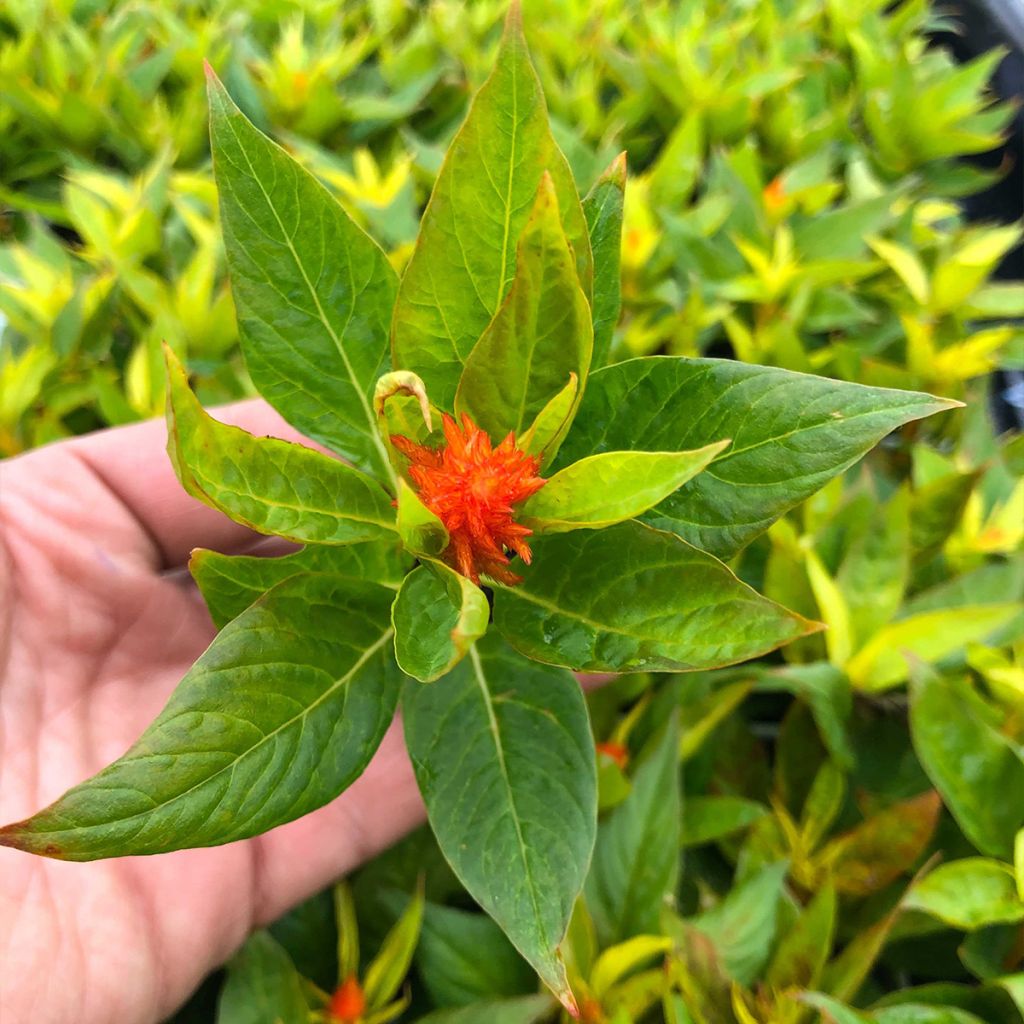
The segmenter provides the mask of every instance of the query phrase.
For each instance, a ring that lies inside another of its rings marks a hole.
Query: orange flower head
[[[514,521],[514,506],[536,493],[546,483],[538,474],[539,460],[517,448],[511,433],[495,448],[488,435],[463,413],[461,427],[448,413],[443,415],[444,446],[436,448],[420,445],[401,435],[391,436],[392,445],[411,461],[408,472],[422,503],[440,519],[449,533],[449,544],[443,555],[447,563],[477,584],[482,573],[509,585],[521,582],[521,578],[510,571],[507,548],[529,565],[532,555],[526,539],[533,531]]]
[[[353,1024],[361,1019],[365,1011],[365,996],[357,978],[353,975],[346,979],[335,991],[328,1006],[328,1013],[331,1020],[343,1024]]]

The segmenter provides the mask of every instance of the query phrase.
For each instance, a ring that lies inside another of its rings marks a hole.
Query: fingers
[[[176,477],[166,451],[167,431],[164,420],[154,420],[95,433],[53,445],[22,457],[22,471],[31,471],[32,461],[65,457],[68,449],[93,472],[115,499],[131,514],[153,551],[153,561],[157,568],[171,568],[185,564],[192,548],[203,546],[225,551],[236,550],[253,542],[257,535],[186,494]],[[302,437],[262,400],[250,400],[210,410],[218,420],[238,426],[256,435],[269,435],[291,441],[303,441]]]

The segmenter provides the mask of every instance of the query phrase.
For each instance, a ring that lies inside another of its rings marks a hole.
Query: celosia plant
[[[250,124],[210,74],[211,133],[227,254],[247,366],[260,393],[295,427],[342,458],[221,424],[201,409],[179,361],[169,352],[169,451],[185,489],[252,529],[304,545],[284,558],[255,558],[196,551],[191,568],[221,631],[152,725],[122,758],[33,817],[0,830],[0,843],[72,861],[150,853],[240,840],[307,813],[338,795],[365,769],[400,704],[407,744],[437,840],[464,885],[571,1010],[576,1006],[559,948],[590,860],[596,829],[595,747],[580,689],[569,671],[692,670],[723,666],[758,656],[819,627],[742,584],[723,562],[900,425],[952,404],[923,394],[871,388],[728,361],[659,357],[602,367],[618,309],[618,255],[625,168],[618,160],[582,202],[550,128],[514,7],[494,72],[477,97],[444,162],[403,279],[315,179]]]

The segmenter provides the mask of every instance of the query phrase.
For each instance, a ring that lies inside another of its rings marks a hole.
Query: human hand
[[[183,568],[195,545],[236,552],[252,545],[257,536],[185,495],[164,452],[166,428],[156,420],[52,445],[0,465],[0,823],[24,819],[122,754],[144,730],[215,632],[196,589]],[[66,863],[0,848],[0,1021],[9,1024],[155,1024],[182,1002],[207,972],[227,958],[249,933],[385,847],[422,819],[422,807],[400,736],[393,726],[368,770],[344,795],[315,813],[254,839],[215,848],[87,863]],[[248,402],[220,410],[219,417],[255,433],[298,438],[264,403]]]

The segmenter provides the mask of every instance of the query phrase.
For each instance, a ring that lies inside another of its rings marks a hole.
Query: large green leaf
[[[593,861],[586,885],[587,906],[594,920],[602,950],[639,934],[658,934],[660,911],[667,898],[672,900],[678,873],[682,797],[680,783],[678,717],[673,715],[659,743],[638,770],[631,793],[600,826]]]
[[[593,367],[602,367],[607,361],[614,330],[619,317],[621,302],[621,286],[620,263],[624,192],[626,185],[626,155],[622,152],[598,180],[583,201],[583,208],[589,231],[594,267],[593,306]]]
[[[917,666],[911,678],[910,730],[917,756],[966,836],[981,852],[1009,860],[1017,830],[1024,825],[1024,803],[1007,795],[1024,793],[1024,757],[1018,747],[998,729],[999,714],[980,697],[968,679],[943,677],[924,666]]]
[[[573,262],[573,254],[560,221],[557,196],[550,175],[544,173],[532,212],[518,244],[515,277],[505,300],[467,358],[455,399],[456,413],[466,413],[495,439],[524,432],[574,374],[582,386],[590,368],[593,341],[590,306],[579,282]]]
[[[335,797],[362,773],[392,720],[402,676],[393,660],[389,613],[394,591],[371,583],[306,574],[283,582],[225,627],[179,685],[164,710],[124,756],[32,818],[0,829],[0,844],[68,860],[155,853],[188,847],[216,845],[256,835],[317,808]]]
[[[774,942],[778,919],[778,909],[788,864],[781,862],[765,867],[730,890],[719,904],[689,921],[693,926],[710,938],[729,975],[741,985],[750,986],[768,962]]]
[[[594,747],[582,694],[571,674],[526,662],[492,636],[478,642],[464,661],[439,681],[427,686],[409,682],[401,700],[406,740],[434,833],[448,861],[475,900],[496,920],[517,948],[564,1003],[573,1003],[558,948],[584,879],[595,837],[597,796]]]
[[[303,980],[285,950],[264,930],[253,935],[228,965],[227,974],[218,1004],[217,1024],[266,1024],[272,1020],[275,1024],[308,1024],[310,1009],[303,988]]]
[[[847,663],[846,671],[855,689],[871,693],[881,692],[906,680],[909,673],[907,656],[933,663],[962,649],[966,644],[983,640],[1021,612],[1022,605],[1016,601],[997,604],[988,604],[925,612],[887,624]]]
[[[791,988],[814,988],[831,953],[836,922],[837,902],[835,890],[831,884],[826,884],[811,900],[778,944],[766,971],[765,983],[779,991]]]
[[[578,415],[555,464],[559,468],[594,453],[618,450],[678,451],[698,448],[723,438],[732,438],[732,445],[701,474],[643,517],[653,525],[672,530],[692,543],[720,557],[729,558],[783,514],[853,463],[888,433],[902,424],[957,404],[924,394],[867,387],[774,368],[749,365],[729,360],[665,357],[636,358],[592,373]]]
[[[575,256],[579,278],[589,299],[592,283],[591,253],[587,225],[570,171],[551,134],[540,84],[529,60],[517,5],[512,5],[495,69],[475,98],[466,119],[449,148],[422,221],[418,243],[401,282],[392,330],[394,365],[413,370],[423,378],[433,401],[443,408],[451,408],[463,364],[507,294],[515,269],[515,247],[527,220],[543,171],[552,175],[565,231]]]
[[[601,530],[539,536],[532,540],[533,564],[519,568],[525,580],[515,587],[495,586],[494,624],[515,647],[532,659],[585,671],[667,670],[676,671],[717,667],[756,657],[814,629],[814,625],[763,597],[738,580],[723,563],[672,534],[632,521]]]
[[[1013,871],[1010,865],[980,857],[970,857],[943,864],[915,883],[903,899],[903,907],[921,911],[939,919],[954,928],[972,930],[997,923],[1013,923],[1024,919],[1024,903],[1017,892]]]
[[[521,507],[520,519],[533,529],[544,532],[563,532],[583,528],[601,528],[633,518],[649,509],[704,469],[729,442],[723,441],[692,452],[608,452],[581,459],[557,473]]]
[[[306,572],[324,573],[370,581],[397,588],[412,561],[394,542],[372,541],[348,546],[310,545],[295,553],[278,557],[234,556],[203,549],[193,551],[189,564],[189,569],[201,592],[216,626],[222,628],[272,587],[296,575]]]
[[[426,907],[421,937],[416,953],[418,972],[434,1003],[441,1006],[462,1006],[485,1000],[526,994],[536,990],[536,976],[494,922],[485,915],[428,903]]]
[[[212,149],[226,253],[244,356],[254,383],[267,400],[295,427],[384,479],[389,476],[386,452],[377,433],[371,402],[377,378],[389,368],[388,334],[398,280],[382,251],[348,216],[320,183],[245,119],[211,71],[209,89]]]
[[[486,595],[471,581],[439,561],[420,565],[405,577],[392,609],[397,662],[404,672],[423,682],[436,680],[456,665],[465,656],[473,642],[486,633],[490,610]]]
[[[464,1006],[441,1009],[419,1018],[415,1024],[532,1024],[550,1016],[554,1007],[550,995],[539,994],[507,999],[491,999]]]
[[[237,427],[222,424],[207,414],[189,388],[183,368],[168,351],[168,451],[184,490],[240,523],[258,531],[303,543],[345,544],[396,536],[395,514],[388,494],[376,480],[344,463],[301,445],[268,437],[258,438]]]

